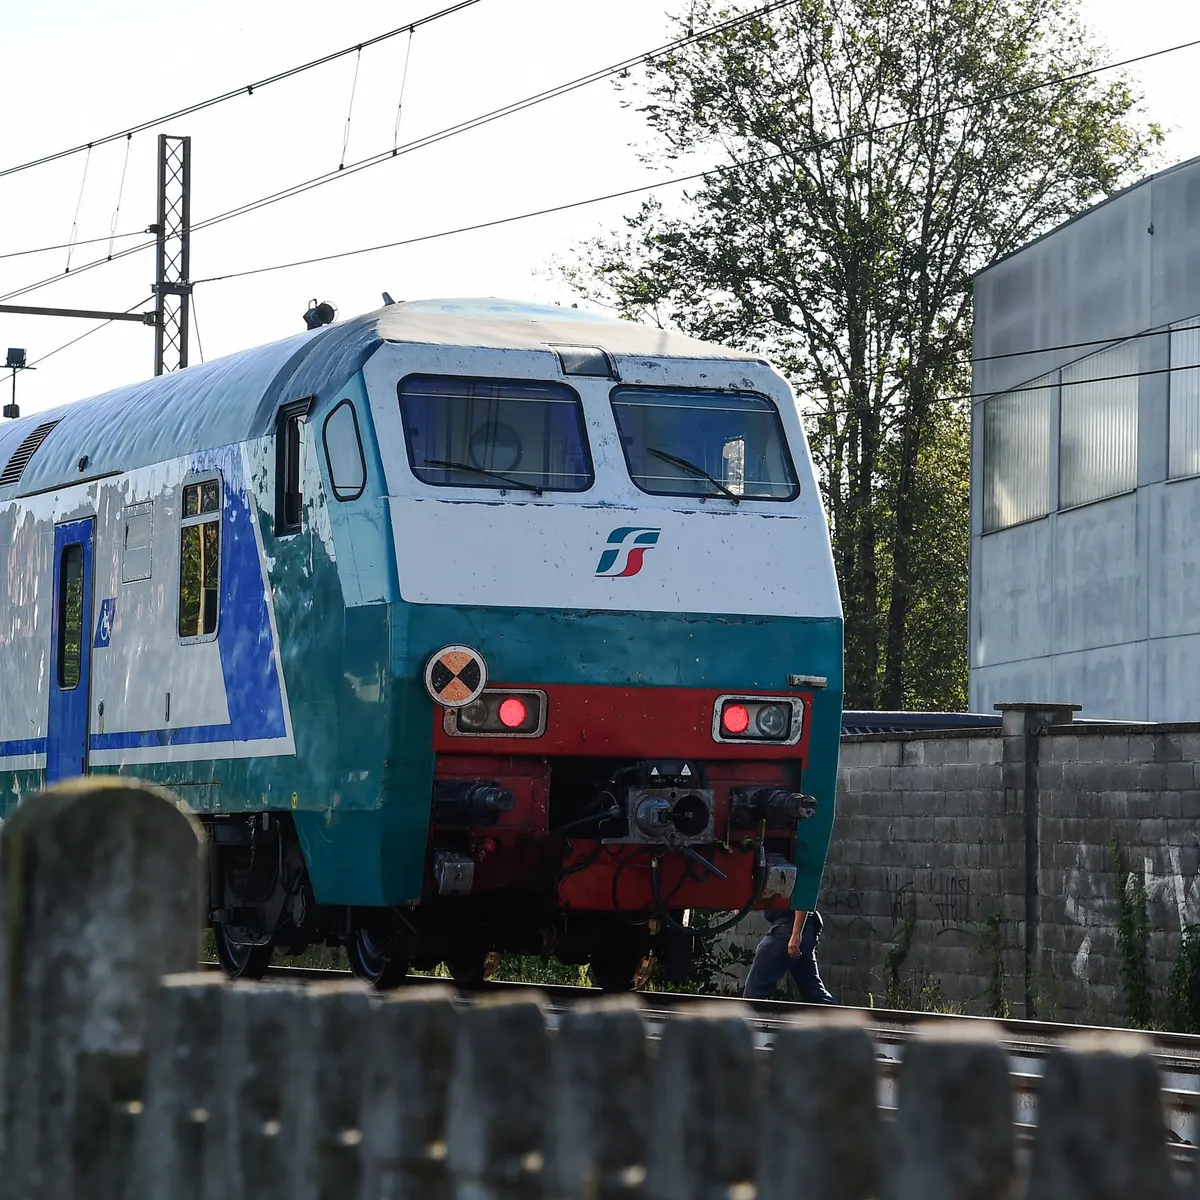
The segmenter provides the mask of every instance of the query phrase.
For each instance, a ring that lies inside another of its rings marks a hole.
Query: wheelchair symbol
[[[109,647],[115,613],[115,598],[102,600],[94,644],[95,648],[104,648]]]

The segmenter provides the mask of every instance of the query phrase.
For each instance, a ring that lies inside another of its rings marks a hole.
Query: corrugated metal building
[[[1063,701],[1083,704],[1083,717],[1176,721],[1200,719],[1200,159],[1194,159],[1146,179],[985,270],[974,281],[970,614],[970,702],[975,712],[1009,701]]]

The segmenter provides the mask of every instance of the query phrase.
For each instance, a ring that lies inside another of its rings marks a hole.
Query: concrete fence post
[[[141,1099],[145,1073],[145,1057],[141,1054],[96,1054],[80,1053],[75,1063],[75,1099],[70,1128],[62,1141],[70,1141],[71,1168],[77,1200],[119,1200],[126,1196],[144,1106]]]
[[[289,1038],[284,1112],[290,1152],[290,1196],[298,1200],[336,1200],[359,1196],[363,1177],[363,1103],[366,1073],[376,1051],[377,1011],[383,1001],[360,983],[320,983],[306,989],[300,1005],[300,1016]]]
[[[1015,1191],[1015,1134],[1008,1058],[998,1042],[998,1031],[990,1024],[953,1022],[933,1024],[904,1048],[898,1079],[898,1109],[889,1161],[883,1166],[882,1195],[886,1200],[1007,1200]]]
[[[1002,778],[1006,811],[1022,814],[1024,841],[1024,1018],[1037,1020],[1036,985],[1040,953],[1040,808],[1039,775],[1040,736],[1048,727],[1069,724],[1082,706],[1062,703],[1006,703],[993,706],[1002,713]]]
[[[1157,1069],[1147,1053],[1148,1043],[1136,1034],[1085,1034],[1072,1037],[1048,1059],[1038,1104],[1038,1115],[1028,1194],[1029,1200],[1124,1200],[1136,1196],[1141,1200],[1165,1200],[1175,1194],[1166,1147],[1167,1134]]]
[[[768,1078],[759,1130],[758,1200],[789,1200],[805,1194],[828,1200],[868,1200],[878,1193],[880,1128],[875,1047],[861,1016],[834,1011],[798,1022],[776,1033],[769,1061]]]
[[[118,779],[87,779],[60,786],[26,800],[0,830],[0,1163],[0,1195],[25,1200],[59,1200],[76,1194],[69,1129],[79,1103],[128,1103],[139,1088],[137,1062],[143,1052],[150,1000],[162,975],[194,970],[199,944],[203,844],[198,826],[167,793]],[[86,1061],[87,1088],[81,1097],[77,1088],[79,1063]]]
[[[262,983],[228,985],[220,994],[222,1024],[217,1095],[213,1117],[215,1153],[219,1160],[208,1173],[214,1187],[207,1200],[291,1200],[289,1172],[296,1142],[295,1130],[285,1125],[287,1103],[293,1054],[306,1051],[293,1045],[294,1030],[305,1025],[303,1007],[306,999],[301,989]]]
[[[449,1092],[454,1059],[457,1013],[451,997],[442,989],[430,987],[403,991],[385,999],[375,1015],[377,1028],[372,1059],[366,1071],[364,1101],[365,1196],[450,1200],[453,1190],[447,1164],[447,1147]]]
[[[664,1027],[653,1077],[652,1103],[656,1112],[648,1149],[646,1192],[654,1200],[714,1200],[744,1193],[756,1181],[759,1083],[753,1036],[746,1006],[729,1003],[707,1003],[673,1017]]]
[[[220,1159],[214,1141],[214,1115],[219,1066],[222,1019],[221,994],[225,987],[222,977],[207,973],[167,977],[152,1004],[147,1042],[147,1064],[143,1103],[133,1165],[131,1197],[169,1197],[173,1200],[202,1200],[217,1193],[208,1180],[209,1172],[220,1169]]]
[[[455,1181],[457,1195],[472,1200],[532,1200],[543,1196],[549,1082],[549,1038],[542,1004],[531,999],[484,1000],[459,1014],[456,1055],[451,1090],[448,1138],[449,1167]]]
[[[578,1005],[562,1017],[553,1046],[553,1074],[551,1135],[547,1166],[549,1192],[559,1200],[615,1200],[619,1197],[635,1200],[644,1194],[647,1143],[656,1125],[656,1113],[650,1102],[647,1032],[639,1001],[630,996]]]

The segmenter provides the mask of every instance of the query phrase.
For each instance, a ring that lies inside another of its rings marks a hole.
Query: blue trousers
[[[812,911],[807,918],[801,937],[801,953],[799,959],[791,959],[787,949],[792,929],[792,920],[775,921],[757,947],[744,990],[744,998],[765,1000],[770,999],[776,987],[786,974],[790,974],[797,984],[802,1000],[809,1003],[836,1004],[835,1000],[825,987],[819,973],[816,958],[816,948],[820,938],[822,923],[818,914]]]

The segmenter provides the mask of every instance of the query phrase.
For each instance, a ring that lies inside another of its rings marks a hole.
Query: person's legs
[[[770,999],[776,987],[792,965],[787,952],[787,945],[791,927],[789,922],[779,922],[773,924],[756,948],[754,959],[747,977],[743,998],[763,1000]]]
[[[823,923],[817,913],[813,911],[807,919],[801,937],[801,955],[799,959],[788,959],[787,966],[798,987],[802,1000],[809,1003],[836,1004],[836,1001],[826,988],[820,976],[816,959],[816,949],[819,942]]]

